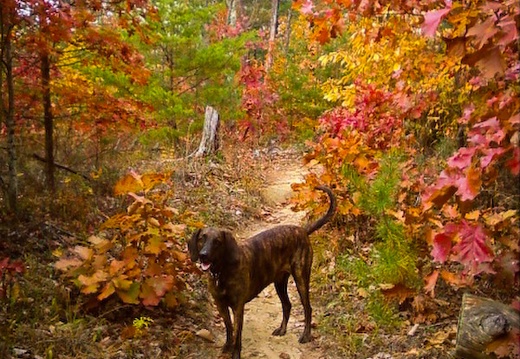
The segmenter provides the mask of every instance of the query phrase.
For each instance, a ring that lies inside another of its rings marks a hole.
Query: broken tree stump
[[[210,106],[206,106],[205,113],[205,117],[202,137],[199,146],[198,150],[192,156],[199,157],[205,156],[217,152],[220,146],[219,140],[218,133],[220,122],[219,114],[214,108]]]
[[[488,351],[497,340],[506,339],[513,329],[520,330],[520,321],[519,312],[510,306],[504,304],[493,300],[468,294],[464,294],[459,317],[455,355],[457,358],[472,359],[491,359],[497,357]]]

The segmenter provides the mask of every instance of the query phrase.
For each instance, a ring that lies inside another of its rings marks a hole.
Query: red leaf
[[[460,172],[450,168],[446,168],[448,169],[442,171],[439,176],[436,183],[426,189],[422,196],[422,201],[424,205],[424,210],[426,211],[434,205],[440,208],[454,195],[457,190],[457,183],[461,176]]]
[[[439,234],[435,235],[433,242],[433,248],[431,254],[434,260],[443,264],[447,259],[452,247],[451,242],[452,244],[452,236],[444,232]]]
[[[451,2],[446,2],[447,7],[445,9],[435,10],[427,12],[424,16],[424,21],[422,25],[422,30],[425,36],[432,37],[434,36],[439,25],[441,21],[451,10]]]
[[[21,260],[16,260],[18,261],[13,261],[9,266],[9,268],[13,270],[17,273],[23,273],[25,270],[25,266]]]
[[[469,224],[467,221],[463,220],[459,226],[459,233],[460,241],[457,245],[453,247],[454,256],[453,259],[467,267],[470,271],[472,275],[476,275],[483,271],[489,272],[492,269],[481,266],[480,264],[493,261],[494,256],[493,251],[488,245],[488,238],[480,224]]]
[[[520,148],[516,147],[513,151],[513,157],[509,160],[506,163],[506,165],[510,170],[512,174],[518,176],[520,173]]]
[[[451,167],[462,169],[468,168],[472,164],[472,159],[476,151],[476,147],[471,147],[469,148],[463,147],[458,150],[456,154],[449,158],[447,163]]]
[[[481,176],[481,169],[474,166],[470,166],[466,171],[465,176],[461,176],[457,181],[457,190],[456,194],[460,196],[460,201],[469,201],[474,199],[478,195],[481,185],[482,181]]]
[[[482,150],[485,155],[485,156],[481,158],[480,164],[482,168],[483,169],[487,168],[495,159],[495,157],[499,157],[507,151],[503,148],[486,148]]]
[[[2,270],[8,267],[9,257],[6,257],[0,261],[0,270]]]
[[[306,0],[302,5],[300,9],[300,12],[305,15],[312,15],[313,13],[313,9],[314,5],[311,0]]]

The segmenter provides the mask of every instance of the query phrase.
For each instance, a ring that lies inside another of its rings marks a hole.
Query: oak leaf
[[[490,272],[491,269],[480,264],[490,262],[494,259],[494,254],[488,243],[488,238],[483,228],[480,224],[471,224],[464,220],[459,224],[458,232],[460,240],[453,248],[454,260],[462,264],[469,269],[472,275],[476,275],[483,271]]]
[[[59,260],[54,264],[55,268],[62,271],[68,270],[71,266],[75,268],[81,265],[83,262],[77,258],[63,258]]]
[[[73,250],[73,252],[79,255],[81,259],[86,260],[84,261],[89,260],[92,258],[93,254],[94,253],[92,249],[87,247],[81,246],[75,246]]]
[[[445,16],[451,11],[451,2],[446,2],[447,7],[443,9],[428,11],[424,16],[424,21],[421,28],[425,36],[430,37],[434,36],[440,23]]]
[[[139,282],[133,282],[129,287],[127,290],[116,290],[117,295],[118,295],[123,302],[129,304],[138,304],[139,302],[138,297],[140,292],[140,288],[141,286]]]
[[[452,248],[452,235],[445,233],[440,233],[434,236],[433,243],[433,247],[431,253],[434,260],[438,262],[443,263],[447,260]]]
[[[107,282],[109,283],[106,283],[100,294],[97,297],[98,300],[103,300],[107,298],[115,292],[115,288],[113,283],[111,282]]]

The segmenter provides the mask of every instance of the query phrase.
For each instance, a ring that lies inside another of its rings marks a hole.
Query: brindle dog
[[[224,321],[226,329],[226,340],[222,353],[232,353],[232,359],[239,359],[241,351],[241,337],[245,304],[257,296],[265,287],[274,282],[276,291],[282,303],[283,317],[280,327],[273,331],[273,335],[281,336],[285,334],[290,314],[291,306],[287,291],[289,275],[293,276],[304,309],[305,325],[304,330],[299,339],[300,344],[311,341],[311,308],[309,296],[309,285],[313,253],[309,238],[309,235],[320,228],[331,219],[336,209],[336,200],[331,190],[323,186],[315,187],[327,193],[330,199],[330,206],[326,214],[318,220],[303,227],[292,225],[281,225],[262,232],[241,243],[237,242],[229,231],[213,228],[198,229],[187,244],[193,262],[200,260],[202,270],[210,272],[209,290],[214,298],[218,310]],[[233,327],[230,315],[229,307],[234,313]]]

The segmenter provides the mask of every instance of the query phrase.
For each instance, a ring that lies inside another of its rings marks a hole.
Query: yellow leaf
[[[132,173],[127,175],[122,178],[115,184],[114,189],[114,194],[119,195],[126,194],[130,192],[139,192],[143,190],[144,186],[143,182],[140,177],[136,173]]]
[[[52,255],[56,257],[61,257],[63,254],[63,250],[60,248],[56,248],[56,249],[52,251]]]
[[[478,220],[478,219],[480,216],[480,212],[479,210],[475,210],[475,211],[470,212],[465,215],[465,219],[472,220]]]
[[[171,174],[167,173],[166,174],[156,173],[150,173],[148,174],[144,174],[141,178],[143,185],[143,189],[146,191],[153,189],[156,185],[160,184],[165,183],[170,179]]]
[[[148,223],[152,225],[152,226],[159,227],[160,227],[160,223],[159,222],[156,218],[151,217],[149,218],[148,219]]]
[[[517,210],[510,210],[502,212],[484,215],[484,219],[487,225],[492,226],[496,226],[496,225],[505,221],[512,217],[513,217],[517,214]]]
[[[123,290],[128,290],[132,284],[133,282],[125,278],[128,278],[124,275],[121,275],[117,277],[112,279],[112,283],[113,283],[115,288]]]

